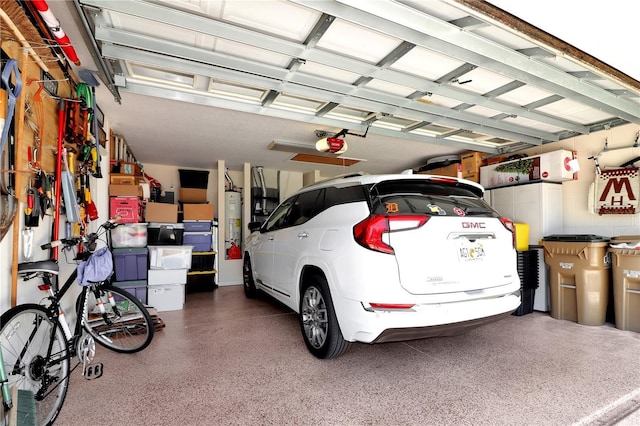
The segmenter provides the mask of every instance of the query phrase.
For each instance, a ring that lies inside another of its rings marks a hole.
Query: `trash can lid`
[[[554,234],[547,236],[543,237],[543,241],[550,241],[573,242],[608,242],[610,238],[606,237],[592,234]]]

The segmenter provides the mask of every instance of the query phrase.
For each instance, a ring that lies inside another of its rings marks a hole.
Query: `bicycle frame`
[[[97,283],[93,285],[83,287],[76,308],[76,320],[73,332],[69,331],[70,337],[64,329],[69,326],[66,319],[62,312],[61,305],[61,300],[75,282],[77,278],[77,268],[75,268],[65,282],[62,287],[58,289],[58,275],[48,272],[44,272],[42,277],[45,288],[49,293],[47,299],[50,303],[44,308],[48,311],[48,315],[53,324],[50,334],[49,343],[46,354],[46,363],[49,367],[60,363],[65,359],[71,359],[78,355],[78,348],[77,344],[82,335],[85,318],[84,312],[87,307],[87,294],[93,287],[98,286],[103,283]],[[57,331],[59,327],[65,336],[67,351],[67,356],[63,358],[54,356],[53,349],[54,337]],[[44,383],[36,395],[36,398],[43,398],[45,394],[54,390],[55,386],[51,389],[48,388],[51,383]],[[34,324],[31,334],[27,340],[23,349],[24,354],[38,330],[38,324]],[[70,374],[77,366],[70,368],[68,374]],[[55,275],[55,279],[51,278]]]

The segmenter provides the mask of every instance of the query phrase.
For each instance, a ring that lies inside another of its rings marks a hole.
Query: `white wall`
[[[640,215],[597,215],[588,211],[588,201],[589,187],[594,180],[595,174],[595,162],[587,158],[596,155],[604,149],[605,139],[608,139],[608,145],[610,152],[604,153],[599,157],[599,163],[602,169],[606,166],[616,167],[633,158],[640,156],[640,148],[632,148],[638,131],[640,131],[640,126],[631,124],[611,129],[529,149],[522,152],[532,155],[563,149],[576,151],[580,167],[577,180],[563,182],[563,211],[564,233],[571,234],[595,234],[609,237],[619,235],[640,235]]]
[[[18,215],[19,223],[15,222],[0,244],[0,311],[4,312],[11,307],[11,301],[12,261],[22,262],[28,260],[23,257],[24,249],[21,235],[24,228],[24,203],[19,206]],[[92,198],[98,210],[99,218],[88,224],[89,232],[95,231],[99,225],[108,219],[109,208],[108,204],[109,160],[109,152],[101,152],[103,178],[99,179],[91,177]],[[40,250],[40,245],[49,242],[52,237],[52,229],[53,219],[51,215],[40,219],[37,227],[32,227],[33,233],[33,245],[31,261],[44,260],[49,257],[49,250]],[[47,294],[37,288],[38,279],[24,282],[18,278],[17,283],[17,304],[28,303],[37,303]],[[79,286],[73,286],[63,301],[63,308],[71,320],[75,319],[74,311],[75,300],[80,291]],[[61,283],[63,283],[76,266],[72,259],[72,253],[67,258],[63,253],[59,253],[59,260]],[[14,260],[13,245],[13,229],[17,225],[19,230],[18,245],[18,253]],[[65,237],[65,215],[60,217],[60,238]]]

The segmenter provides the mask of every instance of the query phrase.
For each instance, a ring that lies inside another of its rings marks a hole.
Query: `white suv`
[[[426,175],[351,175],[328,180],[303,188],[278,206],[264,224],[250,223],[251,232],[245,243],[243,275],[245,294],[254,298],[260,290],[298,312],[303,337],[308,350],[318,358],[333,358],[345,352],[351,342],[377,343],[455,334],[499,319],[512,313],[521,304],[513,222],[502,217],[483,200],[483,187],[473,182],[454,178]]]

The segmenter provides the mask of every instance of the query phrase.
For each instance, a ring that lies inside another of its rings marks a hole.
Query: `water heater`
[[[227,191],[225,194],[225,222],[226,220],[225,229],[225,252],[228,253],[228,249],[233,245],[241,247],[242,236],[241,229],[241,216],[242,212],[241,199],[241,195],[239,192],[231,191]]]

